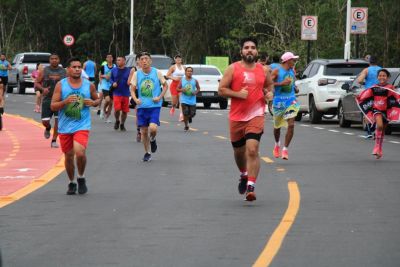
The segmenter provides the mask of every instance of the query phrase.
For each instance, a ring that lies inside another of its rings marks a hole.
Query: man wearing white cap
[[[274,132],[275,144],[273,152],[274,157],[277,158],[282,157],[282,159],[288,160],[288,147],[292,139],[294,132],[294,121],[299,109],[299,105],[297,102],[295,94],[296,93],[295,82],[295,74],[293,69],[299,56],[295,56],[292,52],[286,52],[281,57],[281,63],[279,67],[273,70],[272,74],[272,78],[274,82],[273,115],[274,123]],[[284,146],[281,152],[280,148],[280,131],[281,127],[287,127]]]

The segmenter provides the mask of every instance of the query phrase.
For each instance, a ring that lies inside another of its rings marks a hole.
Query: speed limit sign
[[[63,38],[63,42],[67,47],[68,45],[68,47],[73,45],[75,41],[75,38],[70,34],[68,34],[64,36]]]

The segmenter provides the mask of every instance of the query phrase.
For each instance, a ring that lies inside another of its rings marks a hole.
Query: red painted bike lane
[[[60,149],[50,148],[50,139],[45,139],[43,135],[44,128],[37,122],[31,119],[5,114],[3,120],[5,125],[2,131],[0,131],[0,208],[13,202],[21,198],[39,188],[54,178],[64,170],[63,159],[63,155]]]

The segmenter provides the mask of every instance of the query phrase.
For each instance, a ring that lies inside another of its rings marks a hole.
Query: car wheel
[[[311,98],[310,101],[309,111],[310,119],[311,123],[314,124],[320,123],[322,118],[322,114],[317,110],[314,99],[315,98]]]
[[[204,103],[204,108],[209,109],[211,107],[211,103],[209,102],[204,102],[203,105]]]
[[[25,94],[26,87],[25,83],[18,80],[17,85],[17,92],[20,94]]]
[[[221,100],[219,103],[220,109],[227,109],[228,105],[228,101],[226,100]]]
[[[301,121],[303,114],[300,112],[298,112],[295,118],[295,121]]]
[[[351,126],[351,122],[345,119],[344,111],[343,106],[340,102],[338,110],[338,112],[339,126],[345,128],[347,128]]]

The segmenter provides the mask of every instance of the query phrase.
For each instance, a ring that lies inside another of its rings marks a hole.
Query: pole
[[[359,39],[359,34],[356,34],[355,45],[355,50],[356,58],[360,58],[359,49],[359,42],[360,44]]]
[[[350,55],[351,43],[350,39],[351,23],[351,0],[347,0],[347,10],[346,29],[346,38],[344,50],[344,59],[348,60],[349,58],[350,60]]]
[[[130,26],[130,53],[131,55],[134,54],[134,22],[134,0],[131,0],[131,9]]]
[[[307,42],[307,66],[310,62],[311,54],[311,42],[309,39]]]

